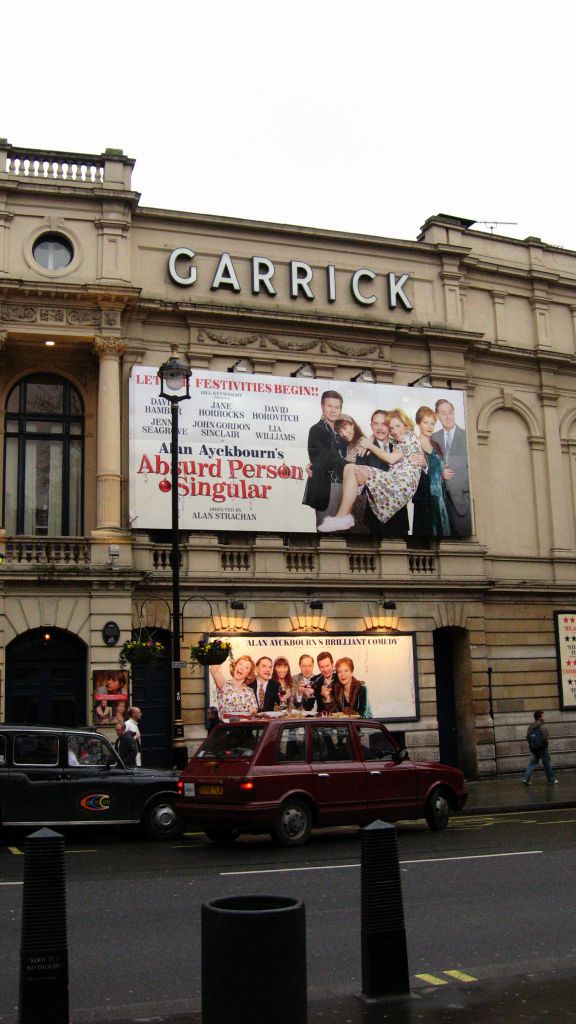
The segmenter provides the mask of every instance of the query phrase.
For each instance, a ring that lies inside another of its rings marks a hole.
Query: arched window
[[[76,389],[67,381],[55,375],[42,373],[26,376],[11,391],[6,404],[5,424],[4,522],[7,535],[46,536],[81,536],[83,529],[83,514],[82,503],[83,479],[84,416],[82,402]]]

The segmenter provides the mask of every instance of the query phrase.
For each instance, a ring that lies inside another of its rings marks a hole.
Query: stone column
[[[558,396],[553,373],[542,372],[540,398],[544,421],[544,433],[546,449],[546,460],[548,479],[548,497],[551,527],[551,557],[568,555],[571,551],[569,541],[571,534],[568,502],[566,501],[565,466],[562,451],[558,418]]]
[[[119,339],[99,336],[94,339],[94,349],[99,359],[99,382],[98,401],[96,495],[97,499],[96,530],[100,531],[121,530],[121,413],[120,360],[126,349],[126,344]]]

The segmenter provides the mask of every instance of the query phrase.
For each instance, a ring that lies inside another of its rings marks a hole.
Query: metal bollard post
[[[202,905],[202,1024],[223,1024],[226,1020],[238,1024],[254,1024],[272,1019],[275,1024],[307,1024],[307,988],[305,910],[302,901],[286,897],[264,896],[238,896],[218,899]]]
[[[397,846],[397,831],[395,826],[377,820],[362,830],[361,839],[361,940],[362,962],[362,993],[371,998],[408,993],[410,989],[405,927]]]
[[[68,965],[66,910],[66,891],[63,836],[44,827],[28,836],[25,842],[23,902],[20,973],[19,1024],[69,1024]]]

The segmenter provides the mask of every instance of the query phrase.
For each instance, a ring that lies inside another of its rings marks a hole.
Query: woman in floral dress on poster
[[[389,413],[386,418],[395,450],[391,454],[379,448],[368,438],[362,438],[360,444],[389,466],[388,471],[367,466],[349,465],[344,468],[342,502],[335,517],[327,517],[318,527],[318,532],[335,532],[350,529],[356,523],[352,511],[358,492],[358,486],[365,485],[369,503],[376,517],[386,523],[396,512],[407,505],[415,493],[420,477],[422,456],[420,444],[414,432],[414,425],[410,417],[400,408]],[[417,457],[413,464],[412,457]]]
[[[251,657],[244,655],[231,663],[231,677],[226,679],[221,665],[210,665],[209,670],[215,684],[217,692],[217,704],[220,717],[225,718],[231,715],[241,715],[250,716],[256,714],[258,710],[257,700],[254,692],[249,684],[255,679],[255,666]]]

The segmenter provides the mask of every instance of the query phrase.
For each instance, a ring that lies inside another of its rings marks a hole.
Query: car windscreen
[[[196,758],[216,757],[220,759],[233,758],[251,758],[254,753],[263,734],[265,728],[261,725],[243,724],[236,724],[227,726],[220,726],[211,732],[195,755]]]

